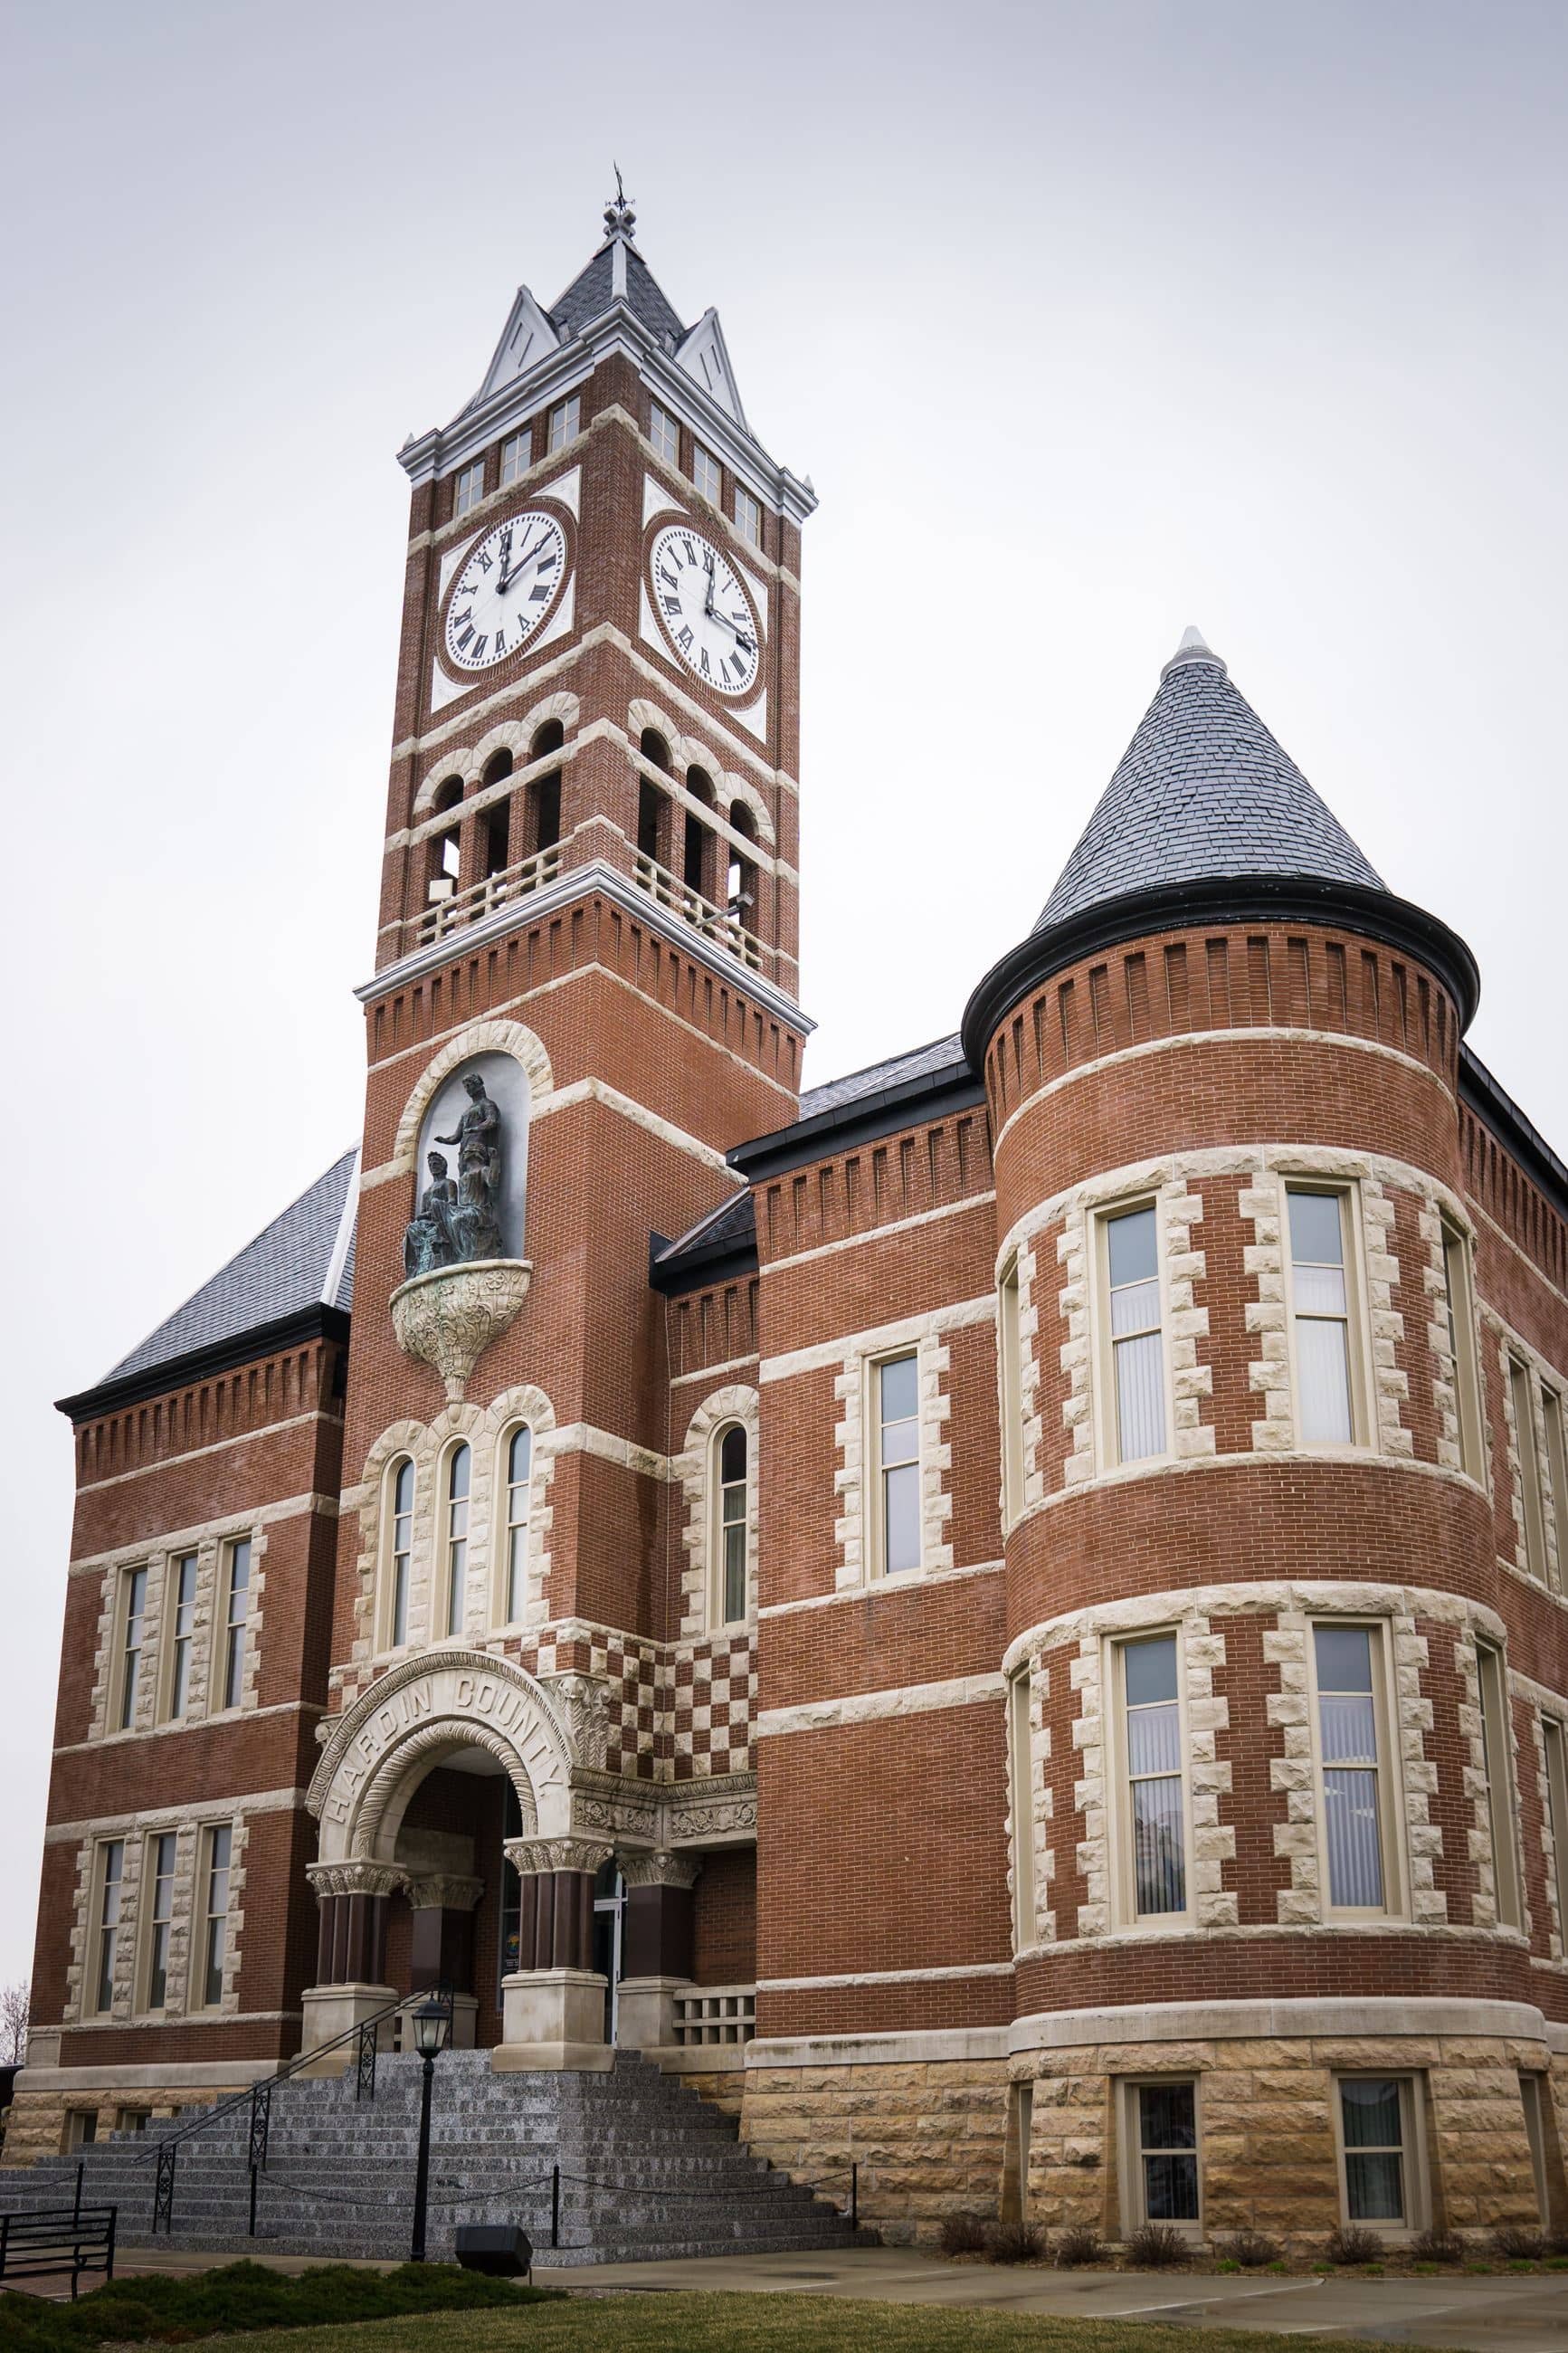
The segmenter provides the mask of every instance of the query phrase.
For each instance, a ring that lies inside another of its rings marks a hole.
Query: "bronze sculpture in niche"
[[[470,1100],[453,1134],[437,1137],[437,1143],[458,1146],[458,1179],[454,1186],[443,1154],[432,1150],[427,1158],[432,1179],[404,1234],[405,1275],[410,1278],[458,1264],[503,1257],[504,1250],[499,1217],[502,1170],[502,1128],[500,1112],[477,1071],[462,1082]]]

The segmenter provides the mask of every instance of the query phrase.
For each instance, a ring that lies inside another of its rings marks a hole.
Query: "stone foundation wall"
[[[147,2110],[154,2124],[215,2103],[249,2086],[237,2084],[225,2087],[202,2087],[173,2093],[168,2087],[91,2086],[79,2091],[18,2091],[6,2117],[0,2168],[24,2167],[67,2150],[72,2116],[85,2112],[97,2115],[97,2140],[106,2140],[117,2128],[121,2110]]]
[[[742,2068],[738,2064],[733,2070],[689,2072],[670,2071],[682,2087],[715,2105],[727,2115],[740,2118],[742,2113],[745,2078]]]
[[[1008,2095],[1006,2063],[994,2061],[796,2066],[750,2065],[745,2075],[742,2131],[752,2150],[804,2181],[821,2182],[826,2194],[847,2199],[850,2164],[858,2163],[859,2220],[877,2226],[889,2244],[933,2240],[943,2216],[960,2211],[997,2211]]]

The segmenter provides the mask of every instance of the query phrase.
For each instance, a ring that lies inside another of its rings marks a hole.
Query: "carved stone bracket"
[[[614,1852],[610,1844],[584,1840],[564,1838],[540,1840],[510,1840],[504,1842],[503,1852],[520,1874],[568,1872],[596,1873]]]
[[[351,1860],[337,1862],[307,1864],[307,1878],[318,1897],[358,1895],[384,1898],[405,1887],[407,1873],[402,1867],[363,1860]]]
[[[438,1908],[458,1911],[473,1910],[484,1892],[485,1882],[480,1878],[442,1873],[409,1875],[405,1893],[410,1907],[416,1910]]]
[[[390,1307],[397,1340],[404,1352],[430,1365],[442,1377],[449,1401],[463,1399],[467,1382],[484,1350],[508,1329],[522,1307],[531,1282],[531,1264],[528,1261],[496,1259],[468,1262],[415,1276],[392,1293]]]
[[[701,1867],[702,1857],[696,1855],[677,1854],[667,1851],[656,1851],[651,1852],[620,1852],[617,1859],[620,1871],[628,1887],[646,1886],[666,1886],[690,1889]]]
[[[573,1671],[539,1678],[555,1699],[567,1723],[577,1765],[595,1770],[604,1768],[606,1749],[610,1688],[606,1679]]]

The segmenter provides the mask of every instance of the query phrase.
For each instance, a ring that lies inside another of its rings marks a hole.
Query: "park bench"
[[[70,2270],[72,2299],[76,2297],[80,2276],[87,2272],[101,2272],[107,2279],[113,2279],[116,2208],[76,2208],[30,2211],[0,2212],[0,2284],[10,2278]]]

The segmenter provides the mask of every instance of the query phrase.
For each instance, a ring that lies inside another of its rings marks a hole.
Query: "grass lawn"
[[[562,2300],[559,2293],[530,2289],[445,2265],[405,2265],[389,2274],[331,2264],[293,2276],[244,2261],[187,2276],[129,2276],[80,2293],[75,2301],[55,2301],[22,2293],[0,2293],[0,2348],[6,2353],[89,2353],[104,2345],[214,2341],[238,2330],[280,2332],[284,2342],[300,2342],[306,2324],[311,2341],[357,2343],[357,2336],[343,2335],[344,2324],[396,2322],[403,2316],[437,2316],[436,2327],[450,2327],[458,2316],[500,2307],[512,2319]],[[256,2349],[254,2335],[231,2340]]]
[[[1248,2330],[1152,2327],[1121,2321],[1082,2322],[804,2295],[703,2293],[580,2295],[510,2313],[468,2311],[339,2328],[310,2328],[268,2337],[267,2353],[1124,2353],[1142,2346],[1149,2353],[1282,2353],[1280,2337]],[[241,2353],[245,2339],[220,2340],[229,2353]],[[209,2343],[203,2353],[219,2353],[219,2344]],[[1320,2338],[1321,2346],[1353,2342]]]

